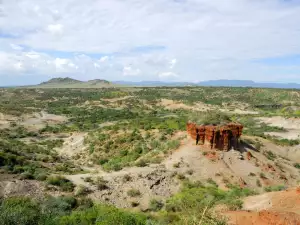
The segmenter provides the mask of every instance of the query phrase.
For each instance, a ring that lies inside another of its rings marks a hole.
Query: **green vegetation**
[[[263,189],[267,192],[272,192],[285,190],[287,188],[283,185],[279,185],[277,186],[272,186],[266,187]]]
[[[163,225],[172,224],[183,224],[183,221],[190,225],[197,223],[201,220],[205,224],[226,224],[225,220],[214,215],[210,210],[215,206],[219,204],[224,204],[233,210],[240,209],[242,203],[240,198],[254,194],[254,192],[247,189],[243,189],[233,186],[231,186],[229,191],[223,191],[214,186],[205,186],[198,182],[194,183],[186,181],[182,189],[179,193],[168,199],[164,208],[163,202],[155,199],[151,200],[149,204],[150,211],[158,212],[157,217],[152,217],[144,213],[134,213],[103,204],[95,205],[88,199],[84,198],[62,197],[47,197],[43,199],[37,200],[24,197],[14,197],[5,199],[0,202],[0,217],[2,224],[6,225],[11,224],[34,225],[50,224],[67,225],[88,224],[92,225],[104,224],[142,225],[151,224]],[[139,203],[133,202],[134,207]]]
[[[270,160],[274,161],[277,157],[273,152],[269,151],[264,151],[263,154]]]
[[[198,221],[203,221],[203,224],[227,224],[222,218],[218,218],[211,213],[210,209],[219,204],[223,204],[227,205],[230,209],[235,210],[242,208],[242,202],[240,198],[251,195],[255,194],[254,192],[248,189],[243,189],[233,186],[232,185],[230,190],[226,192],[219,189],[215,186],[205,186],[199,182],[193,183],[189,182],[185,182],[181,192],[170,198],[166,203],[166,212],[164,215],[166,220],[171,224],[196,224],[200,222]]]
[[[74,190],[74,185],[71,181],[67,179],[62,176],[51,176],[49,177],[48,177],[46,181],[47,181],[47,184],[56,186],[60,187],[62,191],[66,191],[70,192]]]
[[[300,169],[300,163],[295,163],[294,166],[295,168]]]
[[[156,199],[152,199],[149,204],[149,208],[151,212],[152,211],[156,212],[162,209],[164,205],[163,202]]]
[[[141,195],[141,192],[139,190],[135,189],[131,189],[127,191],[127,195],[131,197],[137,197]]]
[[[14,224],[31,225],[43,225],[47,224],[52,225],[75,225],[82,224],[97,225],[101,224],[105,225],[110,224],[137,225],[145,225],[151,223],[151,220],[144,215],[136,213],[131,213],[111,206],[103,205],[93,205],[88,199],[77,199],[70,197],[57,197],[59,198],[49,197],[40,201],[22,197],[14,197],[3,200],[0,205],[0,216],[1,224],[6,225]]]
[[[231,122],[231,118],[226,114],[219,111],[210,111],[203,113],[204,112],[198,113],[197,113],[190,118],[190,120],[198,124],[208,125],[210,124],[217,125],[225,123]]]

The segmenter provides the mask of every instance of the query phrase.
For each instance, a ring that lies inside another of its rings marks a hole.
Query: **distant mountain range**
[[[106,80],[100,79],[91,80],[87,81],[82,81],[74,79],[67,77],[63,78],[53,78],[47,81],[33,87],[46,88],[91,88],[114,87],[130,86],[135,87],[154,87],[167,86],[171,87],[180,86],[194,86],[227,87],[244,87],[267,88],[272,88],[295,89],[300,89],[300,84],[294,83],[257,83],[253,81],[249,80],[213,80],[200,82],[196,83],[188,82],[173,82],[151,81],[141,81],[137,82],[127,81],[117,81],[111,82]]]
[[[257,83],[253,81],[249,80],[208,80],[210,81],[205,81],[196,83],[188,82],[172,82],[150,81],[133,82],[123,81],[117,81],[113,83],[124,85],[135,86],[201,86],[222,87],[246,87],[267,88],[274,88],[295,89],[300,89],[300,84],[294,83]]]

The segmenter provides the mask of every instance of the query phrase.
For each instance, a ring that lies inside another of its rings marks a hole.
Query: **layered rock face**
[[[232,148],[237,149],[239,148],[239,140],[242,133],[243,125],[235,123],[230,123],[223,125],[216,126],[214,125],[198,125],[194,123],[188,122],[187,125],[187,131],[190,136],[196,141],[196,144],[205,145],[213,149],[217,149],[227,151]]]

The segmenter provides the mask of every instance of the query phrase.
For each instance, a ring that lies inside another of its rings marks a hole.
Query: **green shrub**
[[[183,180],[186,179],[185,175],[180,173],[179,174],[178,172],[177,177],[179,180]]]
[[[191,175],[195,172],[191,169],[189,169],[189,171],[188,169],[186,173],[189,175]]]
[[[158,211],[162,209],[164,205],[163,202],[156,199],[152,199],[150,202],[149,206],[149,210],[157,212]]]
[[[142,159],[140,160],[138,160],[135,165],[139,167],[146,167],[148,164],[146,160]]]
[[[23,172],[20,176],[20,179],[34,179],[34,175],[30,172],[28,171]]]
[[[46,180],[48,176],[47,173],[41,172],[42,173],[35,174],[35,179],[41,181],[45,181]]]
[[[135,189],[131,189],[127,191],[127,195],[131,197],[137,197],[141,195],[141,192],[139,190]]]
[[[47,181],[47,184],[57,186],[61,188],[63,190],[61,191],[65,191],[72,192],[74,189],[74,185],[71,181],[67,179],[62,176],[56,175],[48,177],[46,181]]]
[[[75,196],[82,196],[88,194],[90,191],[87,187],[83,185],[79,185],[76,189],[75,192]]]
[[[173,165],[174,168],[179,168],[181,163],[179,162],[175,163]]]
[[[107,186],[108,181],[104,180],[103,177],[98,177],[95,182],[95,186],[96,185],[98,190],[102,191],[103,190],[109,189],[108,184]]]
[[[277,186],[272,186],[266,187],[263,189],[267,192],[273,192],[285,190],[287,188],[283,185],[279,185]]]
[[[259,187],[263,186],[262,185],[260,180],[258,178],[256,181],[256,185]]]
[[[264,173],[260,173],[260,178],[264,179],[268,179],[267,178]]]
[[[126,174],[124,175],[122,180],[124,181],[122,182],[127,182],[132,180],[132,177],[128,174]]]
[[[294,166],[295,168],[300,169],[300,163],[295,163]]]
[[[147,217],[141,214],[136,213],[132,213],[124,211],[125,210],[118,209],[112,206],[98,205],[84,211],[74,211],[71,215],[62,217],[60,220],[60,225],[72,225],[85,224],[109,225],[107,224],[116,225],[118,224],[123,225],[146,225]]]
[[[37,225],[40,218],[39,217],[39,207],[37,203],[28,198],[22,197],[16,197],[12,198],[6,199],[1,203],[0,210],[0,218],[1,224],[6,225],[22,224],[23,225]]]
[[[207,184],[208,183],[216,187],[218,187],[218,185],[212,178],[208,178],[207,180]]]
[[[176,215],[176,224],[198,224],[202,218],[203,224],[226,224],[222,219],[218,218],[212,214],[210,210],[216,205],[221,204],[225,204],[232,210],[240,209],[242,207],[242,203],[241,198],[247,196],[255,194],[256,193],[248,189],[244,189],[234,186],[230,186],[230,191],[225,191],[221,190],[214,186],[205,186],[200,183],[183,182],[185,183],[181,191],[166,201],[166,206],[167,216]]]
[[[274,161],[277,157],[273,152],[269,151],[265,151],[264,154],[268,159]]]

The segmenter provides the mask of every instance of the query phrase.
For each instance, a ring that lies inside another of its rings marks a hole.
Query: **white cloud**
[[[42,56],[39,55],[39,53],[35,52],[30,51],[32,52],[25,53],[25,57],[26,56],[29,58],[34,59],[38,59]]]
[[[52,34],[56,35],[57,34],[62,34],[63,30],[63,25],[61,24],[51,24],[47,26],[47,30]]]
[[[175,76],[175,78],[179,76],[173,72],[162,72],[161,74],[160,72],[158,76],[161,78],[174,78]]]
[[[177,62],[177,59],[172,59],[170,62],[170,69],[173,69]]]
[[[126,76],[137,76],[141,73],[140,69],[135,69],[130,66],[125,66],[123,69],[123,75]]]
[[[0,75],[11,71],[11,75],[22,73],[33,73],[45,75],[59,76],[61,72],[73,74],[79,79],[86,79],[88,75],[95,78],[118,79],[123,75],[131,79],[153,80],[160,74],[161,79],[168,79],[177,74],[177,79],[190,81],[194,80],[219,79],[237,79],[272,80],[275,76],[277,81],[287,81],[284,74],[300,75],[300,70],[297,66],[293,71],[285,65],[279,71],[272,66],[253,63],[252,59],[300,54],[300,31],[299,27],[300,15],[300,5],[298,1],[266,0],[262,1],[246,0],[188,0],[182,1],[154,0],[150,1],[134,0],[121,1],[117,0],[103,1],[88,0],[84,1],[72,0],[61,1],[55,0],[22,0],[3,0],[2,5],[3,14],[0,21],[0,44],[1,48],[0,57]]]
[[[23,50],[23,47],[20,46],[15,44],[10,44],[11,48],[14,50],[20,51]]]
[[[100,62],[104,62],[108,60],[110,58],[108,56],[104,56],[99,59]]]

